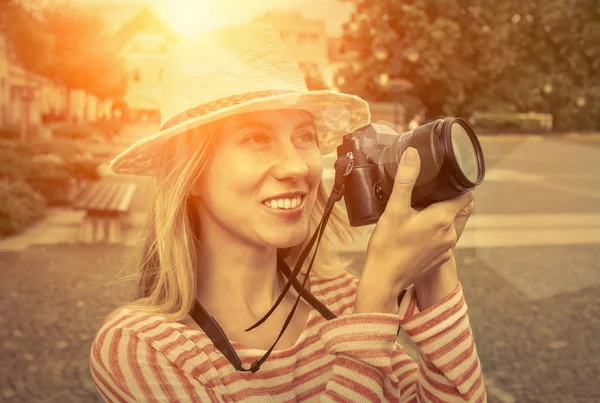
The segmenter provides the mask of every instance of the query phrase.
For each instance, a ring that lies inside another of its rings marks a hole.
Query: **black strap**
[[[329,321],[337,316],[331,311],[305,288],[319,245],[334,204],[341,199],[344,190],[343,177],[348,175],[353,167],[353,161],[346,158],[339,158],[335,163],[336,174],[333,188],[325,207],[324,214],[311,239],[301,254],[292,272],[289,267],[283,259],[278,256],[278,269],[289,279],[274,305],[261,319],[246,331],[250,331],[266,321],[281,302],[291,286],[298,292],[298,296],[276,340],[266,353],[258,360],[252,363],[250,368],[244,368],[239,357],[232,346],[223,330],[213,317],[196,301],[193,309],[190,314],[192,318],[207,335],[213,343],[238,371],[246,371],[257,372],[266,360],[285,331],[291,320],[301,298],[303,298]],[[299,272],[315,241],[318,241],[306,274],[302,285],[297,279]]]
[[[231,362],[238,371],[250,371],[255,372],[259,368],[254,364],[248,369],[243,368],[241,361],[227,337],[224,331],[217,322],[205,309],[201,304],[196,301],[194,307],[190,315],[193,319],[207,335],[220,352]],[[320,301],[300,284],[297,279],[293,279],[292,283],[296,291],[314,308],[324,317],[328,320],[338,317],[332,312]],[[278,256],[278,269],[285,277],[289,279],[291,271],[284,259]]]
[[[293,279],[292,283],[294,288],[304,299],[307,302],[314,308],[324,317],[328,320],[335,319],[337,316],[332,312],[320,301],[300,284],[297,279]],[[279,263],[278,266],[279,270],[283,273],[285,277],[289,279],[291,272],[290,268],[284,260],[278,256]]]

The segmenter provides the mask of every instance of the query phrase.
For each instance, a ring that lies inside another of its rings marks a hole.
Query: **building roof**
[[[141,32],[148,33],[156,33],[164,35],[170,44],[177,42],[180,39],[174,31],[161,19],[157,15],[152,6],[152,2],[140,0],[130,1],[125,2],[113,0],[80,0],[76,3],[72,3],[74,7],[80,10],[100,17],[104,24],[103,30],[106,35],[114,38],[118,47],[122,47],[126,43],[137,33]]]
[[[148,8],[144,6],[141,11],[127,22],[113,35],[117,46],[121,47],[127,43],[134,35],[141,32],[145,33],[160,34],[165,36],[169,44],[171,45],[179,41],[180,39],[171,29]]]

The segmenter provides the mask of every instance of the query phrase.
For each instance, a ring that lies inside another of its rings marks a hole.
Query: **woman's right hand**
[[[441,265],[452,257],[452,249],[458,240],[454,225],[454,218],[471,203],[474,197],[472,191],[451,199],[435,203],[420,211],[415,210],[411,205],[411,199],[414,186],[420,171],[420,159],[416,150],[410,146],[404,153],[401,159],[390,199],[371,236],[368,246],[364,269],[358,286],[355,313],[384,311],[389,314],[394,311],[397,297],[401,290],[413,284],[422,276],[432,269]],[[414,158],[410,158],[413,151]]]

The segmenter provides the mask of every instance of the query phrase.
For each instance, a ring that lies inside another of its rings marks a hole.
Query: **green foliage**
[[[495,112],[479,113],[475,112],[471,117],[470,122],[477,131],[496,131],[539,132],[548,131],[551,127],[548,121],[549,115],[533,114],[511,113],[493,113]]]
[[[15,0],[0,0],[0,6],[3,10],[0,14],[0,26],[2,31],[6,36],[16,57],[21,65],[27,70],[34,73],[43,75],[50,65],[51,61],[52,43],[52,39],[45,31],[36,11],[38,5],[36,0],[28,1],[30,7],[26,7],[23,1]]]
[[[94,130],[89,126],[85,124],[73,123],[64,123],[55,126],[53,130],[53,136],[57,138],[64,139],[69,139],[73,140],[86,139],[90,137],[94,134]]]
[[[126,65],[109,38],[103,35],[103,23],[99,17],[81,12],[67,4],[52,2],[46,7],[37,6],[35,14],[31,9],[26,9],[21,2],[14,0],[1,0],[7,5],[6,14],[3,9],[2,28],[6,34],[18,60],[27,70],[63,84],[69,89],[80,89],[103,98],[122,96],[126,91]]]
[[[0,178],[14,182],[19,181],[25,181],[49,200],[55,197],[56,192],[64,191],[72,182],[79,180],[97,180],[101,178],[98,169],[100,162],[87,153],[84,153],[81,147],[71,141],[55,139],[51,141],[34,141],[25,143],[18,141],[0,141]]]
[[[428,119],[446,115],[469,117],[474,111],[537,112],[552,113],[557,128],[592,129],[600,128],[600,31],[600,8],[595,0],[509,0],[501,2],[490,0],[375,0],[367,2],[356,1],[356,11],[344,28],[344,50],[356,54],[357,68],[349,66],[337,74],[344,78],[341,91],[357,94],[371,101],[398,101],[403,103],[409,99],[418,99],[427,112]],[[383,85],[382,74],[391,82],[408,81],[413,85],[395,89],[393,85]]]
[[[41,196],[27,184],[23,182],[12,182],[5,180],[0,180],[0,237],[18,233],[32,223],[45,215],[45,199]]]

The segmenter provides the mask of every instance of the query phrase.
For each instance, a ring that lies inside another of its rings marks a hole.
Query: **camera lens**
[[[458,123],[453,123],[451,127],[451,138],[452,148],[454,152],[456,161],[463,174],[472,182],[476,182],[478,177],[479,171],[477,163],[477,153],[472,141],[468,134],[462,125]]]
[[[467,192],[482,183],[485,172],[485,166],[483,154],[480,144],[472,128],[465,120],[458,118],[445,118],[428,123],[413,130],[400,135],[388,146],[381,152],[378,164],[385,177],[382,182],[386,191],[391,192],[399,163],[402,155],[409,146],[418,149],[421,161],[421,169],[414,188],[412,198],[413,206],[425,206],[438,201],[446,200]]]

